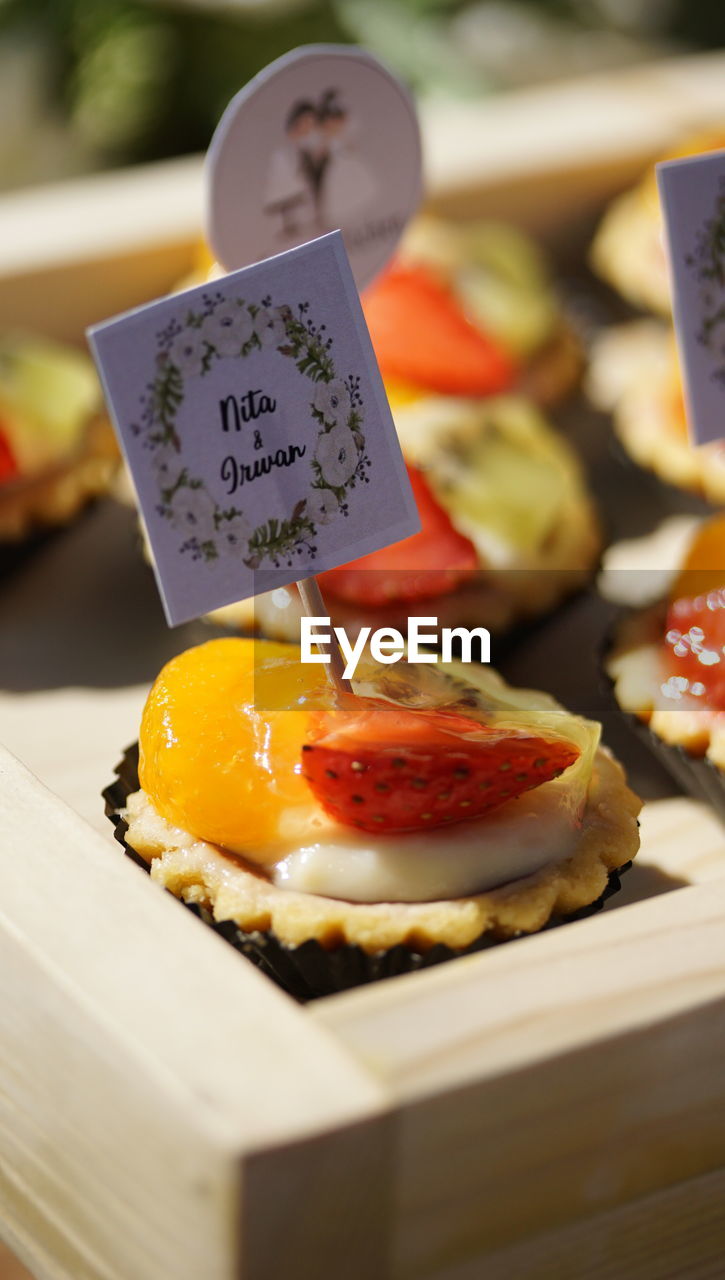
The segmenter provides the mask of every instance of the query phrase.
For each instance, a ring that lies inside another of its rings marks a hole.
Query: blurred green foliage
[[[14,50],[32,51],[35,78],[33,112],[45,111],[67,147],[71,168],[147,160],[204,149],[229,98],[260,68],[295,45],[322,41],[361,42],[386,59],[416,88],[429,93],[472,94],[687,48],[725,45],[725,0],[215,0],[44,0],[0,0],[0,56],[8,66]],[[10,130],[16,118],[9,88],[3,97],[3,64],[0,60],[0,129]]]
[[[0,0],[0,32],[43,44],[47,69],[45,95],[57,102],[79,136],[79,140],[110,161],[143,160],[205,148],[220,114],[231,96],[263,66],[296,44],[347,39],[328,0],[303,7],[268,5],[256,12],[242,9],[235,13],[143,3],[138,0]]]

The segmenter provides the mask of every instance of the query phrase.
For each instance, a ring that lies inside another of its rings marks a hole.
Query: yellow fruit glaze
[[[671,601],[683,598],[693,598],[719,588],[725,587],[725,514],[720,514],[703,523],[700,527],[689,549],[680,571],[672,586],[669,597]]]
[[[684,389],[677,360],[673,358],[666,381],[665,389],[666,399],[665,412],[669,415],[663,425],[669,429],[674,437],[686,444],[691,444],[689,432],[687,413],[684,395]]]
[[[160,814],[170,822],[209,841],[233,849],[253,848],[261,854],[264,848],[284,836],[283,825],[300,823],[318,806],[300,772],[300,752],[311,709],[329,697],[323,667],[299,662],[297,648],[266,642],[231,638],[211,641],[178,655],[160,673],[147,700],[140,731],[140,782]]]
[[[721,127],[702,131],[689,136],[675,145],[660,156],[658,162],[666,162],[688,158],[725,148],[725,130]],[[640,194],[645,203],[655,212],[658,219],[660,215],[660,202],[655,169],[652,165],[646,172],[640,184]]]
[[[194,261],[192,270],[204,278],[208,278],[218,265],[212,250],[205,240],[201,239],[197,244],[194,256]]]
[[[428,393],[410,383],[400,380],[385,379],[385,386],[386,393],[391,410],[394,414],[397,409],[404,408],[425,398]]]

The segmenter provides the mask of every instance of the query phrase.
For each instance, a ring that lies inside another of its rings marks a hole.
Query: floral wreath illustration
[[[159,490],[158,514],[184,535],[178,552],[211,564],[227,554],[239,555],[249,568],[257,569],[265,559],[276,567],[293,565],[296,556],[315,560],[317,528],[348,512],[348,493],[361,483],[369,483],[370,460],[366,452],[363,430],[363,405],[359,376],[337,377],[331,352],[332,342],[325,325],[315,325],[309,317],[309,302],[298,303],[295,313],[289,305],[273,306],[269,295],[257,303],[213,293],[202,294],[202,310],[188,310],[183,323],[174,317],[157,335],[156,375],[142,396],[140,420],[131,427],[149,451]],[[287,516],[252,527],[242,510],[234,505],[223,507],[211,496],[203,480],[190,474],[184,462],[175,420],[184,398],[184,379],[206,375],[218,359],[243,358],[267,347],[294,361],[298,371],[315,386],[309,406],[312,418],[319,427],[311,465],[309,492],[300,495]]]
[[[693,271],[700,285],[700,300],[702,307],[702,318],[696,336],[697,342],[709,350],[716,363],[712,378],[725,386],[725,346],[720,328],[725,322],[725,302],[722,297],[725,286],[725,180],[721,178],[712,216],[705,221],[696,236],[693,251],[685,257],[685,263]]]

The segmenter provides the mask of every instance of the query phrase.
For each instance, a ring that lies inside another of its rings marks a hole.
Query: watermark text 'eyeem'
[[[464,662],[478,661],[490,663],[490,632],[485,628],[445,627],[438,629],[438,618],[431,616],[409,617],[406,634],[393,627],[381,627],[374,630],[369,626],[362,626],[353,642],[349,638],[343,626],[331,626],[329,617],[303,616],[300,621],[301,661],[308,663],[329,663],[329,654],[317,650],[315,646],[326,646],[336,639],[346,664],[343,677],[350,680],[354,675],[360,660],[367,648],[374,661],[384,664],[393,664],[405,657],[408,662],[423,663],[451,662],[455,658]],[[474,645],[480,646],[480,651],[473,659]]]

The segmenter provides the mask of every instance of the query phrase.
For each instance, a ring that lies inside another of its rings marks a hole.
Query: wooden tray
[[[682,797],[608,707],[595,677],[608,605],[586,594],[501,657],[500,666],[515,681],[549,688],[574,710],[597,715],[644,795],[643,853],[623,893],[601,916],[432,970],[299,1007],[118,854],[98,800],[121,747],[134,735],[145,686],[169,654],[211,632],[201,625],[166,632],[151,578],[137,553],[132,513],[106,501],[66,532],[33,549],[0,586],[0,736],[44,781],[39,781],[6,750],[0,757],[0,971],[0,1211],[8,1241],[42,1280],[276,1280],[283,1275],[374,1280],[531,1278],[633,1280],[719,1276],[725,1237],[721,1208],[725,1179],[725,839],[708,812]],[[518,98],[427,121],[433,194],[443,209],[525,217],[556,244],[574,297],[580,297],[581,253],[596,211],[674,131],[725,113],[723,59],[662,66]],[[85,324],[163,291],[191,264],[200,212],[199,165],[194,160],[9,199],[0,208],[0,324],[24,323],[79,340]],[[644,531],[665,513],[703,508],[650,482],[609,452],[607,425],[578,402],[560,420],[592,467],[616,537]],[[576,647],[578,666],[560,659]]]

